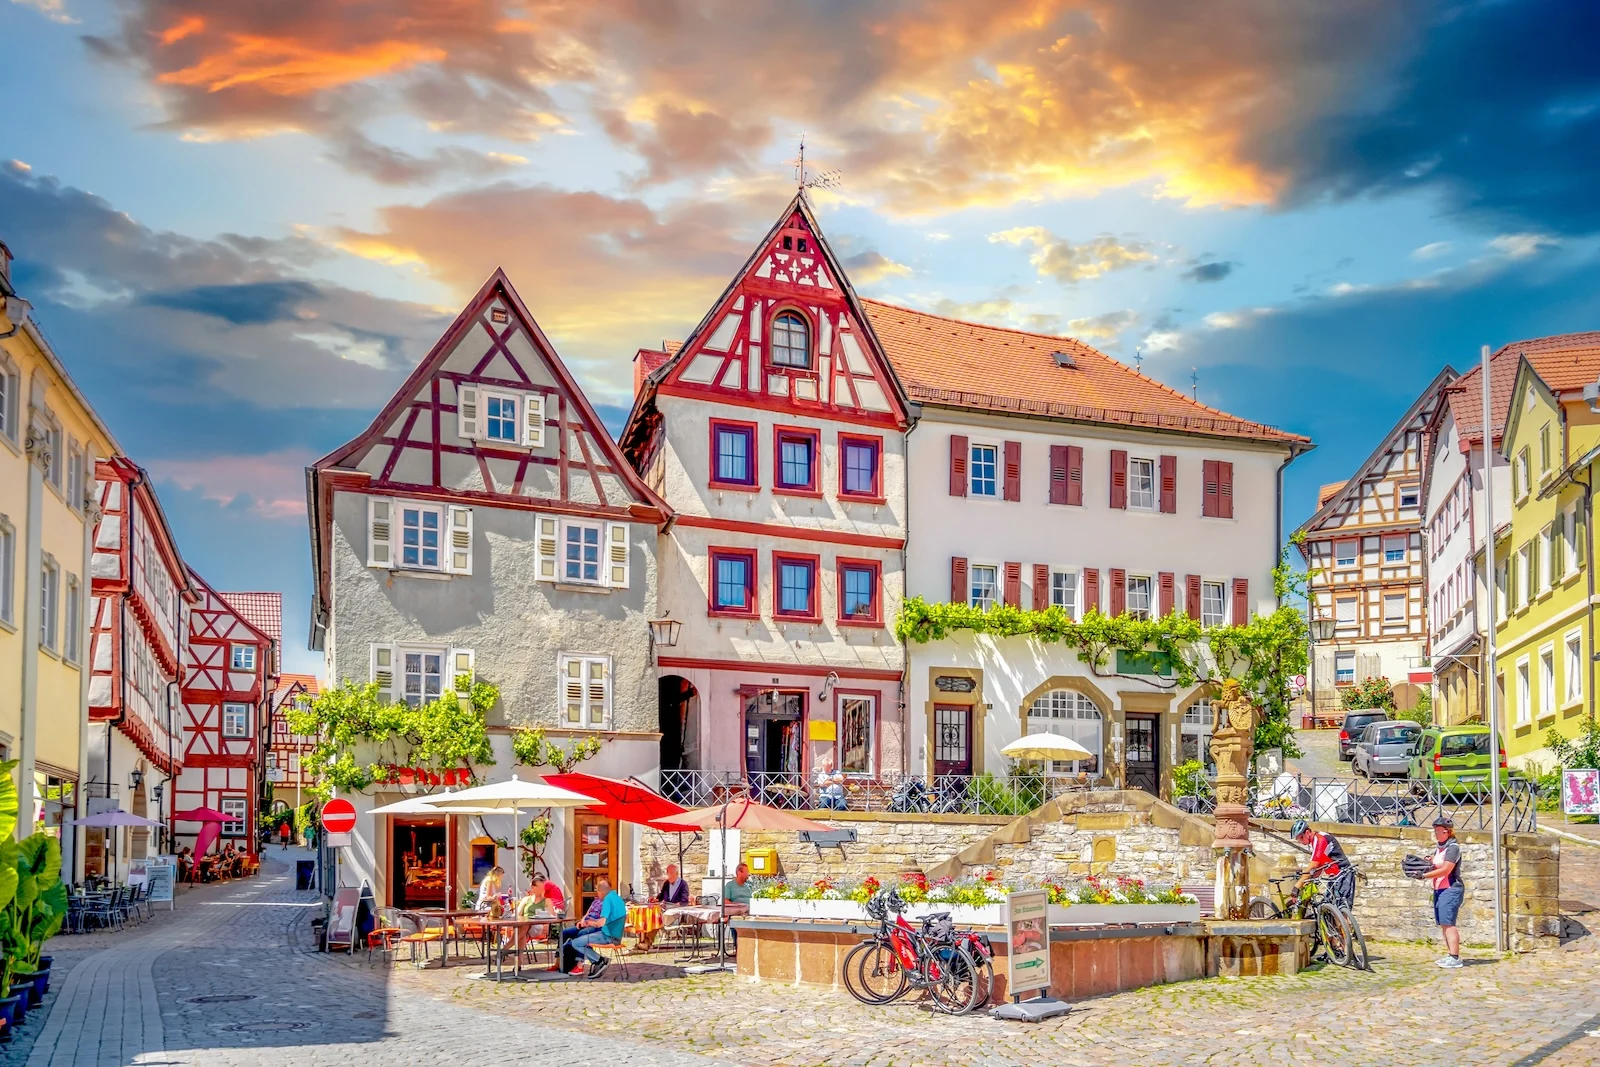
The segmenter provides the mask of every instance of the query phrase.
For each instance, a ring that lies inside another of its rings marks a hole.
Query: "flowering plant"
[[[869,875],[848,892],[848,899],[858,903],[865,903],[880,891],[882,885],[876,878]]]

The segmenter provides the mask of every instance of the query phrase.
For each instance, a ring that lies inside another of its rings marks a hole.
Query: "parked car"
[[[1419,790],[1428,783],[1436,783],[1442,793],[1479,792],[1486,789],[1491,766],[1491,749],[1493,745],[1489,728],[1482,724],[1445,727],[1430,727],[1423,730],[1409,764],[1408,777]],[[1507,769],[1505,750],[1499,747],[1497,759],[1502,786],[1514,776]]]
[[[1414,747],[1423,731],[1420,724],[1408,721],[1380,721],[1369,724],[1363,731],[1359,741],[1354,748],[1352,769],[1355,774],[1371,778],[1381,775],[1407,776]]]
[[[1391,717],[1388,711],[1381,709],[1360,709],[1347,712],[1339,734],[1338,743],[1338,755],[1341,761],[1352,761],[1354,747],[1366,727],[1374,722],[1389,721]]]

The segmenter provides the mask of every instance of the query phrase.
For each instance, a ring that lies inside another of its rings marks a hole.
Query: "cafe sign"
[[[1035,990],[1048,990],[1050,983],[1048,890],[1029,890],[1009,893],[1007,900],[1006,922],[1009,938],[1008,969],[1009,992],[1014,995]]]

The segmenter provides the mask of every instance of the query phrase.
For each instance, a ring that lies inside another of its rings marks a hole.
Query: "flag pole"
[[[1491,832],[1494,887],[1494,914],[1497,951],[1506,951],[1501,813],[1501,776],[1499,755],[1502,745],[1500,731],[1496,679],[1496,633],[1497,581],[1494,545],[1495,531],[1492,483],[1494,419],[1491,383],[1491,350],[1487,344],[1481,347],[1481,378],[1483,414],[1483,478],[1485,529],[1485,603],[1486,635],[1482,677],[1488,709],[1493,749],[1490,754]]]

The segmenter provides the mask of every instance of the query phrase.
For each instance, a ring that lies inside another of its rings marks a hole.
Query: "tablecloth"
[[[626,927],[639,936],[648,936],[660,930],[663,925],[663,910],[660,904],[627,904]]]

